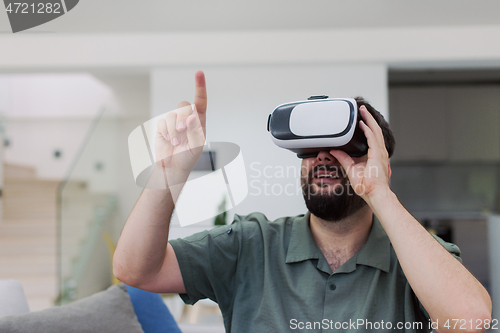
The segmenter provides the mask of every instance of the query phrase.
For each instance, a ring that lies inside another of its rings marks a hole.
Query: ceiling
[[[349,29],[362,28],[475,25],[500,25],[500,0],[490,0],[473,1],[467,0],[349,0],[251,0],[153,0],[143,1],[121,0],[81,0],[76,7],[66,14],[52,21],[22,33],[56,32],[61,33],[153,33],[211,31],[307,29]],[[5,11],[0,12],[0,32],[10,32],[10,25]]]

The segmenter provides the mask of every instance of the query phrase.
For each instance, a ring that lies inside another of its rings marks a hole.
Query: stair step
[[[29,264],[33,263],[40,264],[56,264],[56,259],[54,255],[46,254],[37,254],[39,253],[24,254],[14,253],[8,256],[0,256],[0,266],[5,265]]]
[[[41,263],[36,263],[34,262],[27,265],[23,264],[6,264],[1,266],[2,270],[0,273],[0,279],[7,279],[16,277],[41,275],[56,274],[57,271],[55,261],[53,264]]]
[[[43,225],[54,224],[56,223],[56,219],[49,219],[35,218],[17,219],[13,219],[3,218],[0,222],[0,227],[3,225],[11,225],[30,224],[34,224]]]
[[[35,178],[36,176],[36,171],[34,167],[5,163],[3,173],[4,171],[4,177],[9,179],[14,178]]]
[[[4,280],[5,279],[10,279],[21,280],[26,277],[33,276],[41,277],[45,276],[49,277],[50,276],[57,276],[57,271],[56,267],[45,267],[35,266],[10,266],[2,267],[2,272],[0,272],[0,279]],[[4,269],[8,270],[8,272],[3,272]]]
[[[41,198],[47,197],[52,198],[57,196],[57,192],[55,188],[37,188],[32,186],[25,188],[16,188],[9,184],[5,184],[6,188],[4,197],[5,199],[20,198],[24,197],[28,198],[37,196]]]
[[[26,207],[26,203],[35,204],[39,203],[44,205],[48,203],[54,204],[56,200],[56,196],[41,194],[31,193],[29,194],[23,194],[18,196],[6,195],[4,198],[4,205],[7,209],[11,205],[20,205],[25,204],[24,206]],[[57,207],[53,207],[54,210]]]
[[[14,225],[6,226],[2,225],[0,228],[0,237],[5,236],[5,237],[16,236],[30,235],[43,237],[48,236],[53,236],[56,232],[56,225],[49,226],[39,225]]]
[[[8,184],[26,184],[34,186],[41,184],[54,186],[55,187],[60,186],[58,185],[62,182],[60,180],[56,180],[44,179],[35,178],[35,179],[27,177],[26,178],[20,177],[5,177],[5,183]]]
[[[10,219],[18,219],[31,218],[35,218],[38,216],[40,216],[42,218],[56,218],[57,214],[56,213],[52,213],[46,212],[48,213],[38,214],[35,213],[29,214],[10,213],[6,214],[4,212],[4,216],[8,217]]]
[[[37,236],[32,235],[20,236],[10,236],[8,237],[0,236],[0,244],[7,246],[39,246],[54,245],[55,247],[56,241],[56,236],[55,234],[52,236],[48,236],[41,238]]]
[[[6,195],[4,198],[4,204],[7,209],[11,205],[20,205],[25,204],[24,206],[26,207],[26,203],[35,204],[39,203],[44,205],[48,203],[54,204],[56,200],[56,196],[41,194],[32,193],[28,194],[23,194],[18,196]]]
[[[55,219],[57,216],[57,211],[55,210],[44,209],[30,210],[26,209],[23,211],[19,210],[21,209],[15,210],[11,208],[9,209],[4,209],[4,216],[6,216],[6,218],[12,219],[16,219],[35,218],[38,216],[45,219],[51,218]]]
[[[19,244],[21,245],[11,244],[0,244],[0,256],[8,256],[16,254],[30,254],[35,253],[55,255],[57,254],[57,250],[55,244],[51,243],[51,244],[44,246],[39,246],[27,244],[25,245]]]

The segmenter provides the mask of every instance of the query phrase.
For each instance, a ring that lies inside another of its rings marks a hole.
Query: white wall
[[[116,123],[116,133],[115,138],[116,142],[113,162],[116,182],[120,216],[117,221],[113,235],[117,240],[128,215],[135,204],[142,190],[135,184],[131,167],[128,148],[128,137],[131,131],[141,124],[149,119],[150,109],[150,81],[149,74],[133,73],[105,73],[93,72],[94,77],[108,86],[112,89],[119,107],[120,117]]]
[[[116,114],[117,104],[112,90],[88,74],[84,73],[67,73],[65,74],[16,74],[0,76],[0,86],[3,91],[0,102],[0,108],[7,137],[12,144],[5,149],[5,162],[35,167],[38,177],[49,179],[62,179],[66,174],[77,153],[88,130],[91,120],[104,108],[108,110],[107,114]],[[53,154],[56,149],[62,152],[61,158],[55,158]]]
[[[101,108],[116,109],[116,102],[110,89],[87,73],[71,73],[63,74],[48,73],[44,74],[24,74],[4,75],[0,76],[1,87],[7,91],[0,103],[0,108],[7,118],[35,118],[58,117],[71,118],[92,117]]]
[[[268,115],[278,105],[285,102],[307,99],[311,95],[325,94],[331,97],[351,97],[360,95],[364,97],[383,113],[387,115],[387,70],[385,65],[371,64],[355,65],[308,65],[286,66],[215,66],[203,68],[206,75],[208,94],[207,141],[227,141],[235,143],[241,147],[247,171],[249,186],[249,196],[232,213],[246,214],[256,211],[265,213],[270,220],[283,216],[301,214],[306,212],[299,184],[300,161],[293,153],[275,146],[271,141],[266,129]],[[174,109],[179,101],[185,100],[192,101],[194,94],[194,72],[200,68],[186,67],[184,68],[159,68],[152,71],[151,85],[152,93],[152,117]],[[263,175],[264,167],[269,177]],[[284,169],[284,175],[278,173]],[[290,195],[285,194],[285,188]]]
[[[6,126],[6,136],[10,142],[10,146],[4,149],[5,162],[15,164],[35,167],[38,177],[46,179],[62,179],[71,165],[86,134],[91,120],[90,118],[70,119],[30,118],[24,119],[8,119]],[[62,152],[61,157],[56,159],[53,154],[56,149]]]

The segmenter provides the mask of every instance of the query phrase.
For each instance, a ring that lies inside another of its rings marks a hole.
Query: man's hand
[[[197,71],[195,75],[195,97],[194,104],[184,101],[179,103],[177,110],[168,112],[164,118],[158,121],[155,139],[155,153],[156,161],[160,162],[165,171],[170,184],[172,180],[178,180],[187,177],[195,165],[199,158],[203,149],[206,135],[206,116],[207,98],[205,78],[203,71]]]
[[[369,148],[367,154],[367,158],[360,158],[357,163],[345,152],[338,150],[331,150],[330,154],[338,160],[346,172],[352,187],[357,194],[370,204],[370,199],[375,193],[390,190],[389,186],[390,168],[388,160],[389,156],[386,148],[381,128],[373,117],[368,111],[365,106],[361,106],[359,110],[362,118],[359,123],[360,127],[366,136]]]

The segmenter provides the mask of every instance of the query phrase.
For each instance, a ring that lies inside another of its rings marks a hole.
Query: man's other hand
[[[337,150],[331,150],[330,154],[338,160],[348,175],[351,185],[355,192],[365,200],[370,205],[370,198],[377,193],[384,191],[390,190],[389,183],[390,173],[389,156],[385,144],[381,128],[365,106],[361,106],[359,110],[362,118],[358,124],[366,136],[369,148],[366,158],[359,160],[357,164],[353,158],[343,151]]]

